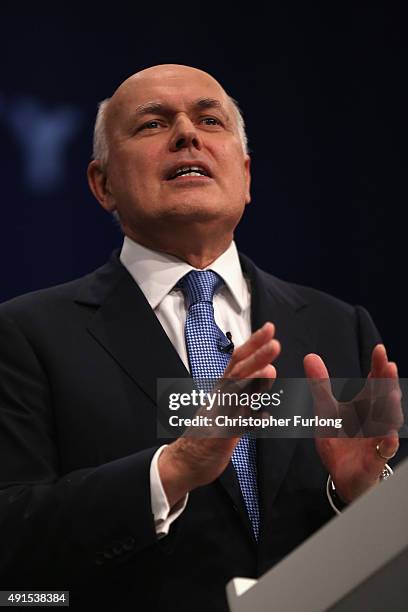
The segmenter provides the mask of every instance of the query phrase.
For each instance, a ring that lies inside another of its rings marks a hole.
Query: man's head
[[[110,212],[117,211],[125,234],[149,247],[186,256],[185,250],[208,248],[214,251],[226,248],[249,200],[250,175],[244,127],[237,108],[218,82],[205,72],[187,66],[161,65],[144,70],[127,79],[101,108],[97,119],[94,149],[94,159],[89,166],[88,175],[91,189],[103,207]],[[181,251],[175,246],[182,244]]]

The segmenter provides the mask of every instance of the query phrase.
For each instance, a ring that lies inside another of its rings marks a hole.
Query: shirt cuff
[[[342,501],[337,494],[332,478],[331,478],[330,473],[327,480],[326,489],[326,494],[331,507],[338,515],[342,514],[342,511],[349,505]]]
[[[152,511],[154,518],[155,527],[156,531],[156,535],[160,538],[168,535],[171,524],[177,519],[184,510],[187,504],[188,498],[188,494],[178,502],[171,508],[170,508],[160,477],[158,466],[158,460],[162,452],[167,445],[163,445],[157,450],[152,459],[150,467],[150,484]]]

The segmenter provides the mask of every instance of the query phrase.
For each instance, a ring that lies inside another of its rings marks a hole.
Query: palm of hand
[[[317,451],[324,465],[334,481],[339,496],[346,502],[350,502],[377,483],[387,460],[381,458],[376,450],[378,444],[384,457],[391,457],[398,450],[398,429],[402,426],[403,419],[397,369],[395,364],[388,361],[385,349],[382,345],[378,345],[373,349],[371,370],[363,390],[350,402],[338,402],[333,396],[328,372],[325,365],[319,356],[312,354],[306,356],[304,362],[306,375],[309,379],[314,403],[314,409],[317,416],[334,416],[342,418],[344,426],[341,430],[336,432],[336,437],[316,437],[315,442]]]

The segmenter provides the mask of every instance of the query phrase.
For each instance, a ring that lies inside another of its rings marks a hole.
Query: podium
[[[227,586],[227,596],[231,612],[382,612],[386,610],[394,612],[407,612],[408,608],[408,458],[395,469],[394,475],[367,493],[332,520],[258,580],[234,578]]]

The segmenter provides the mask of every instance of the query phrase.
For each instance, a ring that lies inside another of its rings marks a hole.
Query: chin
[[[164,211],[162,211],[161,217],[169,221],[172,220],[178,220],[179,222],[190,223],[221,220],[226,217],[226,209],[219,206],[203,205],[202,203],[198,204],[190,203],[182,204],[168,208]]]
[[[196,221],[215,220],[240,219],[244,210],[244,206],[240,205],[231,205],[231,203],[216,201],[212,202],[207,200],[202,201],[201,197],[198,201],[191,200],[172,203],[169,203],[165,209],[160,211],[164,218],[178,218],[186,220]]]

